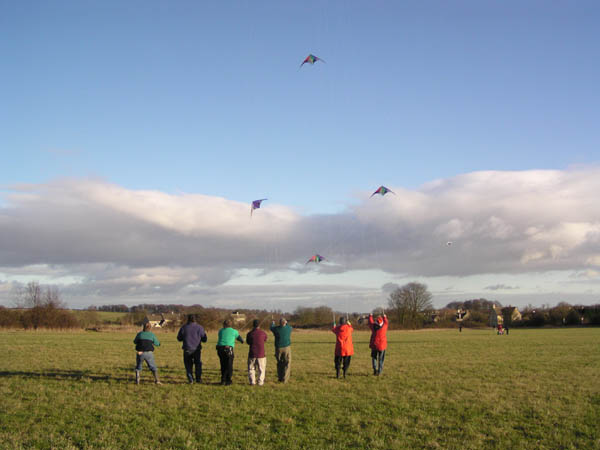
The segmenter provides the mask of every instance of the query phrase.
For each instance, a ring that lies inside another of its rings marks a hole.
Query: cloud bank
[[[243,270],[252,270],[257,276],[280,272],[331,277],[353,271],[376,270],[400,277],[465,277],[482,274],[516,274],[566,270],[590,274],[600,271],[600,207],[596,198],[600,188],[600,168],[585,168],[561,171],[541,170],[510,172],[490,171],[470,173],[434,181],[412,191],[391,185],[395,195],[369,197],[372,190],[365,190],[351,207],[338,214],[302,216],[290,208],[270,200],[250,218],[250,204],[198,194],[169,194],[157,191],[130,190],[101,180],[61,179],[45,184],[12,186],[3,197],[0,210],[0,272],[15,277],[35,272],[36,266],[43,276],[75,280],[67,287],[74,295],[112,298],[176,298],[184,293],[209,296],[224,289]],[[316,252],[328,260],[318,266],[304,264]],[[489,284],[483,290],[511,289],[509,285]],[[337,287],[339,292],[352,290],[351,286]]]

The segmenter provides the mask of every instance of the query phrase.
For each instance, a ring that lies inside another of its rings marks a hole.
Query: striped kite
[[[306,63],[310,63],[308,64],[314,65],[316,61],[321,61],[325,63],[326,62],[322,59],[314,55],[310,54],[309,54],[301,64],[300,67],[301,67]]]
[[[395,193],[389,189],[382,185],[374,192],[373,193],[371,196],[372,197],[377,194],[379,194],[382,196],[386,195],[387,193],[391,193],[395,195]]]
[[[322,256],[318,254],[316,254],[312,256],[305,264],[307,264],[311,262],[318,263],[325,260],[326,259]]]

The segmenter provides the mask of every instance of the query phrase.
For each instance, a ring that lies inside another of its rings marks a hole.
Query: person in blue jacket
[[[207,342],[207,335],[203,327],[197,323],[194,314],[189,313],[187,323],[180,328],[177,337],[178,341],[183,342],[182,346],[183,352],[183,359],[187,377],[190,384],[202,382],[202,367],[201,354],[202,342]],[[195,365],[195,381],[193,372]]]

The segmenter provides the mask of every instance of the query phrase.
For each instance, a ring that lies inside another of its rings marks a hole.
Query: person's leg
[[[346,378],[346,373],[349,368],[351,359],[351,356],[344,356],[343,359],[343,377]]]
[[[155,372],[157,371],[157,367],[155,361],[153,352],[144,352],[142,356],[151,372]]]
[[[187,379],[190,384],[194,382],[192,371],[193,362],[192,357],[187,351],[183,350],[183,357],[184,365],[186,372]]]
[[[135,380],[136,384],[140,384],[140,373],[142,369],[142,361],[141,355],[136,353],[136,359],[135,376]]]
[[[339,378],[341,362],[342,362],[342,357],[340,356],[335,355],[334,358],[334,362],[336,373],[336,378]]]
[[[377,364],[378,352],[376,349],[372,349],[371,351],[372,365],[373,371],[373,375],[377,375]]]
[[[257,358],[258,378],[258,385],[261,386],[264,384],[266,373],[266,357],[262,357],[264,358]]]
[[[217,351],[219,358],[220,363],[221,379],[221,384],[225,384],[226,378],[227,359],[227,355],[225,353],[224,347],[220,346],[221,347],[217,347]]]
[[[277,363],[277,369],[278,381],[283,381],[283,374],[284,370],[282,356],[282,352],[280,348],[276,348],[275,355],[275,356]]]
[[[384,365],[386,350],[383,350],[379,352],[379,356],[378,373],[380,375],[382,373]]]
[[[290,376],[291,368],[291,346],[290,346],[283,348],[283,380],[282,380],[284,383],[288,381]]]
[[[193,357],[193,362],[195,366],[195,374],[197,384],[202,382],[202,368],[201,353],[201,349],[199,348],[194,352]]]
[[[250,386],[255,384],[255,366],[256,358],[253,358],[249,357],[248,360],[248,376]]]
[[[154,376],[155,384],[162,384],[159,379],[157,370],[157,366],[156,366],[153,352],[144,352],[144,356],[147,364],[153,375]]]
[[[231,385],[232,383],[233,367],[234,360],[234,356],[233,349],[230,349],[228,356],[227,367],[226,379],[226,383],[227,385]]]

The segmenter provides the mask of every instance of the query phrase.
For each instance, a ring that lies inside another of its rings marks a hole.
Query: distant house
[[[246,315],[244,314],[239,313],[238,311],[234,311],[231,315],[232,320],[234,326],[239,325],[243,325],[246,321]]]
[[[470,314],[469,310],[464,310],[460,308],[458,308],[455,317],[457,322],[460,323],[464,320],[466,320],[470,315]]]
[[[501,309],[501,313],[504,325],[506,326],[511,325],[515,322],[521,321],[522,316],[517,307],[508,306]]]
[[[144,318],[143,323],[149,323],[154,328],[161,328],[166,326],[171,323],[179,321],[179,316],[173,313],[168,313],[166,314],[149,314]]]

